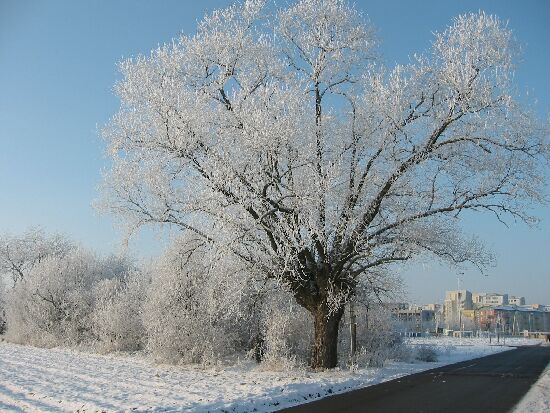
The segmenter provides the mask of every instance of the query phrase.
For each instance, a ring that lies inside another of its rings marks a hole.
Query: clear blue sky
[[[197,22],[205,12],[232,3],[220,0],[196,1],[153,0],[51,1],[0,0],[0,231],[19,232],[31,226],[40,225],[50,231],[61,231],[86,245],[105,253],[116,249],[121,239],[110,217],[98,216],[91,204],[96,197],[102,169],[107,166],[97,129],[117,110],[118,102],[111,90],[118,75],[115,65],[121,58],[144,53],[182,33],[193,34]],[[456,14],[483,9],[508,21],[523,49],[523,62],[517,72],[518,89],[538,101],[536,109],[543,117],[550,112],[550,1],[391,1],[355,1],[377,29],[381,44],[380,50],[388,65],[407,62],[408,56],[429,48],[433,30],[442,30]],[[516,224],[506,228],[484,215],[467,219],[464,227],[477,233],[495,251],[499,265],[485,277],[474,271],[466,271],[461,285],[472,290],[499,291],[526,296],[529,302],[550,302],[550,226],[550,207],[538,207],[536,212],[544,220],[537,230]],[[445,290],[456,287],[456,271],[425,262],[404,270],[403,275],[409,287],[409,298],[418,302],[440,301]],[[160,249],[158,237],[147,232],[131,245],[136,255],[148,256],[156,254]]]

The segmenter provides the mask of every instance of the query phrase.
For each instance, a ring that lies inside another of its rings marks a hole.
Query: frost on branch
[[[436,34],[431,50],[405,65],[385,69],[377,60],[373,30],[353,7],[340,0],[301,0],[271,15],[261,1],[245,2],[205,17],[194,36],[182,37],[145,55],[121,62],[122,80],[115,86],[122,106],[104,131],[113,165],[105,178],[103,203],[106,209],[120,215],[132,230],[146,224],[173,225],[198,238],[222,259],[245,267],[251,276],[289,289],[297,302],[311,314],[316,329],[311,364],[316,367],[336,366],[338,328],[346,300],[355,295],[371,273],[422,255],[434,256],[454,264],[471,263],[483,269],[492,259],[458,229],[464,211],[487,212],[500,220],[536,221],[528,209],[533,202],[542,202],[545,179],[543,165],[548,156],[548,128],[517,102],[512,83],[516,47],[510,30],[496,17],[480,13],[457,17],[445,31]]]

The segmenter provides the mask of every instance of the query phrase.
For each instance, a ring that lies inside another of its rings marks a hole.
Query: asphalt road
[[[289,413],[324,413],[328,412],[351,413],[367,412],[372,413],[382,412],[386,413],[441,412],[449,413],[458,412],[508,412],[515,406],[538,378],[550,361],[550,347],[520,347],[516,349],[477,359],[450,365],[397,379],[373,386],[329,397],[321,400],[282,410]]]

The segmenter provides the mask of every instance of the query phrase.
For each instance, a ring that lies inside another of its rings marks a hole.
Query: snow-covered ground
[[[319,373],[302,370],[287,372],[264,371],[252,362],[241,362],[231,367],[205,369],[189,366],[156,366],[141,356],[109,355],[105,356],[58,348],[42,349],[0,342],[0,412],[47,412],[68,411],[91,412],[99,411],[196,412],[228,412],[271,411],[360,387],[367,386],[425,370],[506,350],[505,346],[489,346],[488,340],[442,338],[438,339],[411,339],[410,345],[426,344],[435,345],[440,361],[433,363],[418,362],[412,363],[392,362],[381,368],[361,369],[355,372],[340,370]],[[538,344],[540,341],[519,339],[512,344]]]

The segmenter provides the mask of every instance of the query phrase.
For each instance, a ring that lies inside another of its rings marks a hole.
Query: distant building
[[[393,316],[399,323],[404,332],[415,332],[420,333],[430,331],[435,331],[435,312],[432,310],[427,310],[419,308],[410,308],[408,309],[404,309],[398,310],[392,313]]]
[[[498,306],[507,305],[509,304],[508,295],[509,294],[489,293],[482,298],[483,305],[486,306]]]
[[[474,308],[478,308],[484,306],[484,304],[483,300],[486,295],[486,293],[473,293],[472,296],[472,300]]]
[[[431,304],[426,304],[421,307],[422,309],[426,310],[430,310],[436,312],[441,312],[443,309],[443,305],[438,303],[433,303]]]
[[[550,312],[550,305],[538,304],[526,304],[528,305],[524,305],[521,307],[528,309],[532,309],[537,310]]]
[[[525,301],[525,297],[521,296],[510,296],[508,302],[511,305],[521,306],[525,305],[526,299]]]
[[[509,305],[505,306],[489,306],[474,310],[475,312],[474,318],[475,328],[485,331],[495,331],[513,334],[519,334],[524,331],[550,331],[550,312],[544,311],[540,309],[534,309],[526,306],[522,307]]]
[[[467,290],[455,290],[453,291],[447,291],[445,296],[444,313],[445,323],[447,324],[447,328],[452,329],[461,329],[462,321],[462,310],[469,310],[473,309],[472,293]]]

